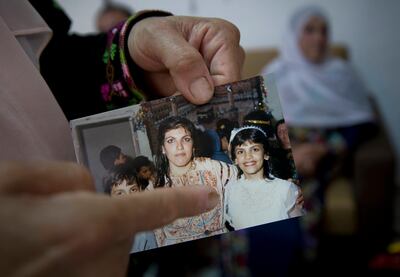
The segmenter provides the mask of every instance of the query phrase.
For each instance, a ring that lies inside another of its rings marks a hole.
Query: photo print
[[[165,187],[196,186],[209,186],[219,194],[219,204],[210,211],[197,216],[179,219],[161,228],[136,235],[132,252],[136,252],[193,240],[302,215],[302,208],[295,203],[301,193],[293,160],[286,126],[282,114],[272,74],[264,77],[260,76],[216,87],[214,96],[209,103],[198,106],[192,104],[179,95],[148,102],[71,121],[75,149],[78,162],[88,167],[95,179],[97,190],[113,197],[123,197],[132,193],[139,193]]]

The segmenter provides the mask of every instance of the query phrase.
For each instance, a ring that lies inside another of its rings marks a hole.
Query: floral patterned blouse
[[[154,231],[157,243],[159,247],[206,237],[223,233],[227,231],[224,225],[224,216],[223,212],[224,202],[224,194],[225,188],[229,181],[236,178],[237,174],[237,170],[235,166],[229,165],[223,162],[214,160],[207,158],[194,158],[193,165],[189,171],[183,175],[177,176],[171,175],[172,183],[173,187],[192,185],[210,186],[218,192],[220,200],[218,205],[210,211],[197,216],[178,219],[168,225]]]

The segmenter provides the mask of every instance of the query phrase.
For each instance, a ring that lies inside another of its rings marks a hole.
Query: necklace
[[[176,186],[183,186],[191,183],[191,182],[193,178],[191,178],[191,174],[188,173],[192,172],[196,168],[196,164],[192,160],[190,165],[184,173],[180,174],[172,174],[170,175],[173,180],[173,185]]]
[[[190,162],[190,166],[188,167],[184,173],[178,174],[172,174],[171,172],[170,176],[173,177],[171,176],[175,177],[179,177],[187,175],[188,173],[196,168],[196,164],[195,164],[192,159]]]

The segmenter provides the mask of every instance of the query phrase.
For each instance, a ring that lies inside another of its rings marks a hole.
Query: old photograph
[[[209,103],[199,106],[193,105],[178,95],[72,121],[75,149],[79,162],[87,166],[95,177],[97,190],[113,197],[123,197],[132,193],[139,193],[165,187],[198,186],[208,186],[218,194],[219,202],[215,208],[197,216],[179,219],[161,228],[136,235],[132,251],[136,252],[202,238],[302,215],[302,208],[296,205],[296,200],[301,194],[293,161],[288,133],[282,114],[272,76],[257,77],[216,87],[214,96]]]

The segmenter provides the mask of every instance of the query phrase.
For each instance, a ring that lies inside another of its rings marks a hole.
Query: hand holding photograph
[[[273,76],[266,75],[216,87],[214,96],[209,103],[198,106],[193,105],[179,95],[148,102],[71,121],[74,143],[78,162],[87,166],[95,178],[97,190],[109,194],[113,197],[123,197],[132,193],[155,190],[162,187],[199,186],[207,186],[215,190],[219,198],[219,204],[210,211],[196,216],[179,219],[161,228],[136,235],[132,253],[224,233],[302,215],[303,211],[299,199],[303,197],[299,186],[286,127],[283,118],[277,93],[273,83]]]

